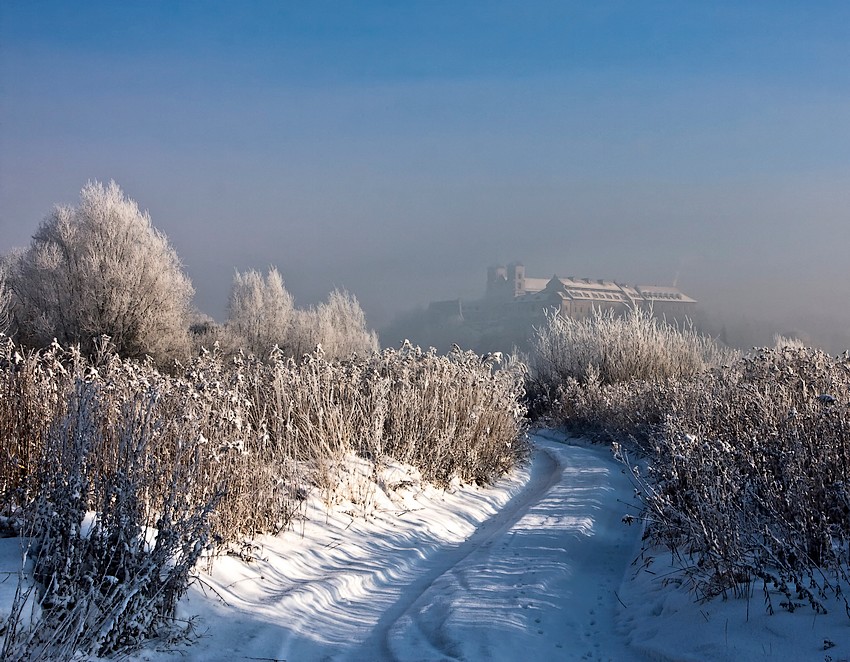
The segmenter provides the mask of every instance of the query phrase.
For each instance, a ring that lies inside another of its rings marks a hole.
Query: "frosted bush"
[[[9,281],[12,291],[14,320],[20,337],[33,346],[46,348],[54,338],[64,345],[79,344],[85,354],[93,353],[99,337],[107,335],[120,355],[132,358],[152,357],[160,365],[167,366],[176,358],[185,358],[188,350],[188,317],[193,288],[167,238],[152,226],[150,217],[113,182],[106,185],[91,181],[81,190],[79,206],[73,207],[56,207],[35,233],[27,250],[11,259]]]
[[[647,551],[664,546],[679,560],[686,580],[700,598],[727,595],[751,596],[758,587],[769,611],[807,606],[821,613],[834,599],[850,614],[850,359],[806,348],[798,341],[777,337],[775,349],[762,348],[736,359],[709,341],[636,314],[624,319],[602,314],[581,322],[554,318],[539,334],[532,359],[538,407],[556,423],[612,443],[624,459],[636,451],[645,456],[649,473],[634,473],[645,508]]]
[[[667,415],[662,432],[653,439],[651,480],[645,492],[650,538],[697,559],[687,572],[699,593],[709,596],[728,591],[746,593],[756,580],[761,580],[769,610],[774,608],[767,589],[776,589],[785,595],[778,605],[791,611],[802,604],[824,611],[828,595],[840,599],[850,615],[847,593],[850,586],[850,366],[847,357],[832,358],[818,350],[787,347],[778,350],[760,349],[730,366],[704,374],[679,394],[678,407]]]
[[[592,387],[632,381],[657,381],[694,376],[709,367],[728,363],[737,355],[707,336],[700,335],[691,325],[676,326],[660,320],[641,308],[632,308],[624,315],[618,315],[612,310],[595,310],[589,317],[577,319],[556,314],[548,316],[545,324],[535,330],[530,355],[530,388],[532,397],[543,401],[535,404],[538,411],[543,412],[558,398],[558,389],[569,383],[588,384]]]
[[[228,308],[227,330],[231,337],[231,344],[259,357],[266,358],[275,346],[286,347],[292,332],[293,318],[295,314],[293,298],[285,288],[282,278],[276,268],[271,268],[265,278],[254,270],[243,273],[236,272],[231,290]]]
[[[806,349],[806,343],[801,339],[794,337],[787,337],[780,334],[774,334],[774,349],[780,350],[784,348],[795,349]]]
[[[320,347],[324,357],[328,359],[345,359],[354,354],[365,356],[379,350],[376,334],[368,328],[365,315],[356,298],[345,290],[333,290],[324,304],[304,309],[295,308],[292,296],[287,292],[278,270],[272,267],[265,278],[256,271],[235,274],[229,302],[229,314],[223,338],[227,354],[236,355],[240,350],[268,361],[272,355],[300,359]]]
[[[65,411],[49,427],[36,479],[37,495],[29,506],[24,534],[28,536],[39,618],[20,628],[21,611],[27,603],[27,591],[21,593],[7,622],[3,644],[3,660],[70,659],[77,651],[100,656],[129,650],[172,626],[176,604],[188,586],[189,574],[206,546],[210,535],[209,519],[217,499],[198,505],[190,497],[195,476],[195,449],[191,443],[174,449],[170,456],[157,452],[156,442],[163,421],[157,417],[157,389],[146,389],[122,405],[119,418],[104,421],[103,397],[108,388],[101,380],[77,377]],[[94,510],[94,518],[85,526],[88,510]],[[103,453],[114,442],[115,453]]]
[[[850,614],[847,593],[850,588],[850,363],[845,356],[834,358],[816,350],[784,346],[780,349],[760,349],[730,364],[685,379],[581,385],[574,381],[566,385],[558,413],[569,426],[614,443],[622,454],[635,447],[646,456],[649,473],[634,475],[645,505],[646,534],[649,550],[659,545],[672,551],[691,587],[701,599],[718,595],[750,595],[758,586],[769,609],[809,606],[818,611],[826,610],[829,598],[837,599]]]
[[[10,287],[8,282],[9,278],[9,259],[0,258],[0,333],[8,333],[11,325],[11,315],[12,295]]]

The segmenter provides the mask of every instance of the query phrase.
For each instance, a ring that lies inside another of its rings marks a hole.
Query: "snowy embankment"
[[[640,526],[622,524],[623,515],[635,511],[634,491],[624,466],[613,459],[608,448],[571,442],[567,444],[538,436],[531,463],[489,489],[457,485],[445,492],[423,484],[411,470],[396,466],[384,467],[376,483],[365,465],[348,473],[331,507],[312,494],[306,502],[306,517],[282,535],[262,537],[246,556],[217,558],[209,572],[203,572],[181,604],[181,617],[194,617],[196,640],[190,645],[179,643],[136,653],[135,660],[471,660],[810,660],[839,662],[850,657],[850,621],[837,603],[827,615],[815,615],[806,609],[767,616],[758,589],[751,599],[695,603],[687,588],[678,584],[664,553],[650,562],[640,556]],[[18,540],[0,540],[3,569],[13,570]],[[12,590],[12,576],[0,588]]]

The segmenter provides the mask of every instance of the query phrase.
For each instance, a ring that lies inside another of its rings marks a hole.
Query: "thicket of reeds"
[[[275,532],[291,523],[310,489],[334,489],[335,467],[352,451],[377,464],[391,458],[414,465],[425,479],[443,486],[455,477],[468,482],[489,483],[525,455],[522,368],[498,369],[491,360],[460,350],[443,357],[408,345],[348,361],[326,360],[319,349],[299,362],[283,358],[261,361],[239,355],[225,359],[216,351],[207,352],[173,374],[164,374],[149,363],[123,360],[105,350],[86,360],[79,351],[54,345],[43,351],[25,350],[7,338],[0,339],[0,524],[10,533],[23,533],[30,545],[31,576],[37,581],[21,593],[5,626],[3,659],[50,659],[77,650],[99,655],[125,650],[156,634],[173,618],[176,602],[188,586],[189,575],[198,558],[211,548],[220,551],[258,533]],[[29,627],[23,615],[35,603],[38,616]]]
[[[668,396],[673,404],[651,442],[651,474],[643,480],[649,540],[669,547],[682,557],[687,577],[701,596],[724,594],[750,595],[759,587],[769,611],[778,606],[791,611],[805,604],[819,613],[827,609],[827,598],[837,598],[850,617],[850,437],[850,361],[845,357],[831,357],[816,349],[786,348],[758,350],[727,367],[708,372]]]
[[[545,414],[565,399],[559,393],[578,385],[593,388],[626,382],[645,381],[655,382],[690,377],[710,367],[732,360],[736,354],[713,339],[701,334],[687,321],[677,324],[669,323],[652,315],[652,311],[636,307],[622,314],[610,309],[596,309],[587,317],[573,318],[556,314],[548,316],[545,323],[534,331],[529,361],[529,393],[533,414]]]
[[[617,318],[600,315],[586,321],[554,321],[538,334],[538,347],[544,351],[530,361],[536,370],[531,387],[547,396],[544,413],[555,424],[612,444],[626,461],[642,454],[649,471],[641,472],[631,463],[644,506],[647,551],[661,547],[673,552],[690,586],[701,599],[723,594],[752,597],[758,588],[769,612],[778,607],[792,611],[804,605],[823,612],[833,597],[850,613],[847,592],[850,588],[850,362],[846,355],[837,358],[779,337],[776,348],[759,348],[738,359],[690,332],[638,315]]]

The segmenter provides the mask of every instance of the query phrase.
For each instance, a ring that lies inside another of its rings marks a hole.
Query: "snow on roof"
[[[683,293],[676,287],[672,286],[660,286],[654,285],[646,286],[642,285],[635,288],[643,298],[655,300],[675,300],[685,302],[697,302]]]
[[[635,286],[599,279],[569,277],[565,278],[554,276],[550,279],[525,277],[524,282],[525,295],[520,298],[527,299],[529,295],[552,289],[553,281],[559,282],[562,286],[561,290],[566,292],[569,297],[577,299],[589,299],[613,301],[625,301],[631,299],[650,301],[673,301],[685,303],[696,303],[696,300],[682,293],[677,287],[657,285],[639,285]]]

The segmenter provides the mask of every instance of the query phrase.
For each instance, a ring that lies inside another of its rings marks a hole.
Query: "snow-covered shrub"
[[[456,475],[465,480],[487,483],[511,468],[526,453],[523,437],[526,410],[524,404],[524,366],[513,364],[498,370],[497,365],[502,359],[500,354],[482,356],[457,349],[444,356],[405,344],[398,350],[385,350],[379,358],[379,371],[390,379],[389,398],[384,429],[384,448],[389,455],[420,468],[427,479],[441,483]]]
[[[329,360],[320,348],[299,362],[277,352],[264,361],[239,354],[227,357],[214,348],[182,367],[179,375],[163,375],[153,365],[120,359],[104,350],[89,361],[76,350],[65,351],[57,344],[41,352],[26,351],[6,338],[0,357],[0,433],[8,442],[0,459],[0,503],[7,513],[31,504],[38,491],[32,481],[43,458],[43,441],[73,391],[75,380],[83,377],[98,385],[98,422],[100,432],[86,469],[98,499],[100,479],[112,472],[119,452],[114,428],[124,415],[124,408],[139,394],[156,388],[157,432],[148,450],[165,467],[188,442],[195,450],[195,479],[184,491],[196,505],[222,499],[211,520],[215,534],[222,542],[281,528],[296,514],[301,504],[297,496],[307,481],[322,482],[323,472],[347,452],[353,451],[377,462],[386,455],[416,465],[429,480],[444,483],[453,478],[486,483],[511,467],[524,452],[523,366],[496,369],[497,358],[457,350],[445,357],[410,346],[343,360]],[[162,477],[145,488],[148,500],[158,504],[166,500],[170,482]]]
[[[77,350],[65,351],[56,342],[43,351],[28,350],[4,336],[0,336],[0,460],[0,514],[10,516],[33,499],[36,492],[35,480],[42,460],[43,441],[60,408],[64,406],[72,391],[71,375],[82,374],[86,362]]]
[[[25,534],[30,536],[30,553],[40,615],[28,628],[15,627],[22,601],[13,610],[4,644],[4,659],[70,659],[76,652],[103,655],[129,650],[171,625],[177,601],[188,588],[189,574],[209,541],[209,517],[216,504],[216,497],[198,505],[192,498],[197,466],[197,445],[188,439],[165,455],[155,447],[164,422],[157,411],[158,391],[155,387],[144,389],[122,404],[120,418],[105,420],[101,397],[109,387],[97,378],[77,379],[63,416],[54,423],[46,438],[38,474],[38,495],[29,509]],[[114,445],[114,453],[104,452]]]
[[[494,359],[458,351],[444,357],[405,344],[402,348],[341,361],[327,359],[320,348],[299,362],[279,356],[268,368],[256,363],[248,363],[250,375],[239,383],[250,384],[249,394],[252,404],[248,411],[263,415],[252,423],[262,434],[258,446],[275,466],[291,466],[298,481],[308,480],[330,490],[334,465],[347,452],[353,451],[378,463],[385,456],[415,465],[427,480],[445,484],[455,475],[463,480],[487,483],[510,468],[524,455],[524,417],[522,373],[519,367],[494,371]]]
[[[237,354],[240,350],[268,361],[274,350],[278,357],[283,356],[299,360],[320,346],[326,359],[345,359],[354,354],[364,356],[379,350],[376,333],[368,328],[365,315],[356,298],[345,290],[333,290],[326,301],[317,306],[304,309],[295,308],[293,298],[287,291],[277,269],[271,268],[265,278],[254,270],[243,273],[236,272],[231,290],[228,319],[223,336],[225,354]]]
[[[749,596],[758,585],[770,611],[776,605],[791,611],[804,604],[822,612],[832,596],[850,611],[850,358],[833,357],[779,337],[775,349],[760,349],[735,360],[708,341],[638,316],[619,320],[599,315],[586,323],[553,320],[538,336],[537,355],[532,357],[539,394],[554,422],[613,443],[624,453],[635,446],[645,455],[649,473],[634,472],[645,503],[647,545],[667,547],[681,562],[686,577],[701,598],[730,593]]]
[[[850,360],[845,356],[833,358],[817,350],[784,346],[780,349],[760,349],[727,367],[705,373],[680,389],[651,445],[651,471],[643,484],[649,541],[674,549],[686,562],[686,573],[703,597],[731,591],[745,593],[759,580],[771,611],[770,589],[785,594],[779,605],[791,611],[805,604],[821,612],[829,595],[840,599],[850,614],[847,592],[850,588]]]
[[[329,295],[327,301],[320,304],[315,310],[315,317],[318,328],[319,342],[326,357],[331,358],[347,359],[354,354],[365,356],[377,351],[379,347],[376,333],[368,328],[365,315],[356,297],[345,290],[334,289]]]
[[[8,282],[9,280],[9,268],[11,260],[8,258],[0,257],[0,333],[9,333],[11,322],[12,293]]]
[[[604,385],[593,379],[583,384],[569,378],[558,390],[556,397],[549,402],[537,403],[541,410],[545,411],[546,418],[555,425],[567,428],[574,434],[579,434],[604,443],[629,441],[642,449],[648,448],[669,412],[675,405],[677,393],[688,384],[688,380],[631,381]]]
[[[305,491],[315,487],[331,493],[335,488],[336,463],[352,452],[378,467],[390,457],[415,465],[426,479],[445,485],[455,478],[487,484],[524,457],[523,365],[498,366],[500,358],[456,350],[446,357],[410,346],[341,360],[328,360],[320,347],[299,362],[274,351],[265,361],[253,356],[225,356],[215,348],[182,366],[178,375],[161,373],[152,363],[119,358],[106,342],[97,346],[91,357],[55,344],[43,351],[26,350],[6,338],[0,340],[0,438],[6,442],[0,454],[0,492],[4,521],[23,521],[34,542],[34,571],[42,617],[29,628],[17,628],[15,615],[5,624],[7,658],[68,658],[74,649],[100,654],[124,650],[155,634],[171,619],[175,601],[186,587],[192,567],[210,540],[221,551],[247,537],[284,528],[302,507]]]
[[[775,334],[773,338],[774,342],[774,348],[780,350],[784,348],[803,349],[807,347],[807,344],[802,340],[796,337],[790,337],[779,334]]]
[[[228,307],[227,331],[231,336],[231,344],[261,358],[266,358],[275,346],[286,347],[292,331],[294,308],[293,298],[285,288],[282,278],[276,268],[271,268],[265,278],[258,272],[253,270],[242,273],[237,271],[234,276]]]
[[[179,415],[190,436],[199,439],[203,447],[199,461],[198,499],[209,497],[209,490],[223,490],[220,505],[213,517],[213,528],[217,539],[224,544],[261,533],[278,531],[287,525],[301,506],[294,496],[300,481],[289,450],[273,432],[280,426],[275,419],[274,371],[270,365],[256,357],[225,356],[216,349],[197,358],[187,366],[180,382],[180,397],[173,401],[175,415]]]
[[[333,290],[326,301],[314,307],[297,310],[294,316],[290,335],[285,346],[280,346],[286,355],[299,359],[320,347],[324,357],[328,359],[346,359],[355,354],[362,357],[378,351],[379,347],[376,333],[368,328],[365,316],[355,296],[343,290]]]
[[[97,339],[107,334],[120,356],[140,359],[149,354],[159,365],[168,365],[176,358],[185,357],[188,349],[188,317],[193,288],[167,238],[152,226],[150,217],[112,181],[106,186],[94,181],[81,190],[79,206],[73,207],[56,207],[35,233],[28,249],[12,261],[9,281],[14,295],[13,313],[20,338],[33,346],[46,347],[55,337],[64,347],[79,343],[85,355],[93,353]]]
[[[529,388],[531,400],[536,414],[544,414],[559,398],[559,389],[570,383],[604,385],[634,381],[656,381],[694,376],[709,367],[727,363],[735,357],[734,353],[708,337],[701,335],[690,325],[677,326],[660,320],[641,308],[632,308],[624,315],[618,315],[612,310],[596,310],[586,318],[576,319],[555,314],[548,317],[546,323],[534,332],[529,368],[530,380]]]

